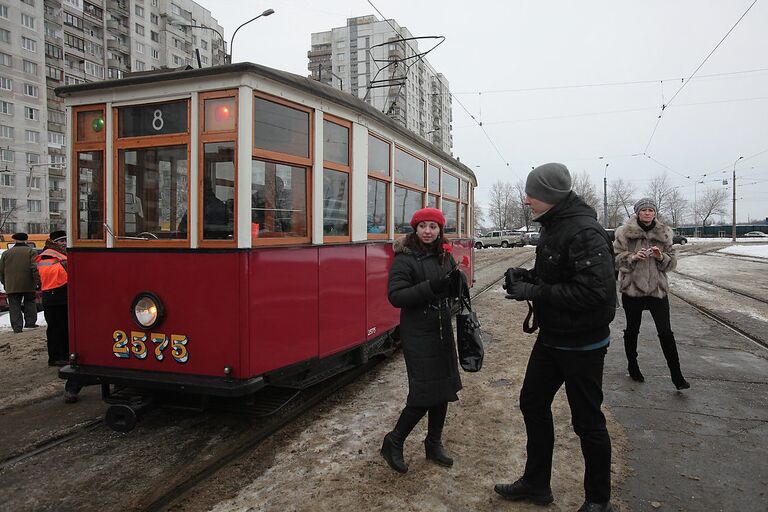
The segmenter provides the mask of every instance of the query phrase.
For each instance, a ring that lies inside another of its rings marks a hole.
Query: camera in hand
[[[527,270],[522,268],[509,268],[505,273],[505,282],[502,286],[505,290],[509,289],[512,283],[516,281],[529,281],[529,274]]]

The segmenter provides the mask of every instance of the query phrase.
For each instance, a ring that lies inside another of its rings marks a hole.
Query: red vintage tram
[[[114,386],[224,396],[248,395],[267,385],[304,386],[388,348],[399,314],[387,301],[387,274],[392,257],[391,240],[411,230],[408,221],[414,211],[427,205],[442,208],[458,262],[472,253],[472,197],[476,179],[470,169],[358,99],[307,78],[248,63],[209,68],[151,72],[122,79],[60,87],[55,92],[66,99],[70,130],[69,259],[70,365],[60,370],[62,378],[101,384],[107,400]],[[463,268],[471,280],[471,264]]]

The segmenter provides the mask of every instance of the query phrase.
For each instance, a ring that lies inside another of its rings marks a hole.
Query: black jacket
[[[429,407],[458,399],[457,394],[461,387],[450,308],[446,306],[446,298],[435,296],[427,280],[447,274],[455,265],[450,257],[441,262],[441,258],[432,254],[419,254],[404,245],[404,239],[398,239],[394,245],[395,257],[389,273],[388,296],[392,305],[401,309],[400,320],[400,336],[408,375],[409,389],[407,404],[412,406]]]
[[[540,330],[537,342],[556,347],[578,347],[596,343],[608,337],[610,333],[609,326],[615,315],[616,301],[616,287],[612,245],[605,230],[597,223],[595,211],[573,192],[569,196],[537,219],[542,225],[541,235],[537,246],[534,273],[537,285],[533,303]]]

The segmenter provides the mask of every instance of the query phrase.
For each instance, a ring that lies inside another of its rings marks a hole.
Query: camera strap
[[[538,328],[538,323],[535,316],[535,312],[532,305],[531,301],[526,301],[528,308],[528,312],[524,320],[523,325],[523,331],[529,334],[535,332]]]

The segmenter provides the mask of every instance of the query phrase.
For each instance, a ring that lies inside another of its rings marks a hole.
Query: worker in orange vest
[[[68,332],[67,284],[68,280],[66,246],[66,232],[62,230],[57,230],[50,233],[49,238],[45,243],[45,248],[35,259],[41,282],[42,298],[45,319],[48,326],[47,331],[48,366],[63,366],[67,364],[69,351]],[[65,389],[65,402],[72,403],[77,401],[77,395],[80,390],[79,384],[70,385],[69,380]]]

